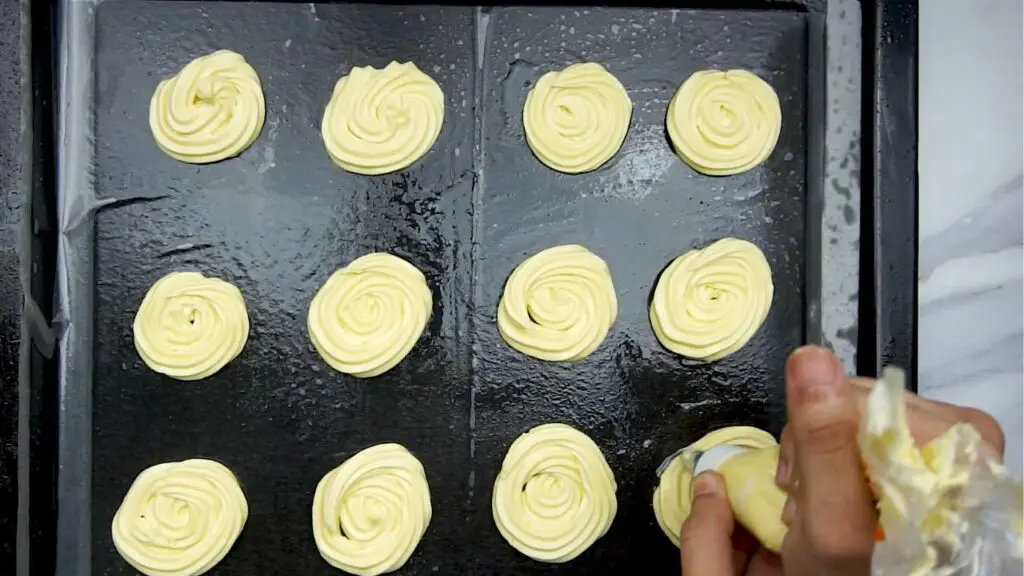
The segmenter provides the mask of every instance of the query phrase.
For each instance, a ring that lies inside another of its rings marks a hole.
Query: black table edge
[[[58,231],[55,177],[55,142],[53,4],[21,0],[23,114],[32,124],[22,137],[22,183],[25,193],[19,242],[21,273],[25,292],[19,365],[18,452],[18,521],[16,541],[16,575],[53,574],[55,570],[56,526],[57,431],[58,427],[57,362],[54,350],[54,296]]]
[[[875,377],[885,365],[896,365],[907,370],[907,385],[913,391],[917,391],[917,241],[918,219],[917,136],[918,0],[874,0],[863,4],[863,111],[861,258],[857,371],[862,375]]]

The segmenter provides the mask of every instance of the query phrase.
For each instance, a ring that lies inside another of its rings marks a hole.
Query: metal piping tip
[[[656,474],[659,479],[664,472],[672,462],[676,458],[682,455],[686,452],[686,448],[682,448],[674,452],[662,461],[660,465],[656,468]]]

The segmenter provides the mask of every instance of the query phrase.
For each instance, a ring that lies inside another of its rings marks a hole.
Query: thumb
[[[790,492],[796,506],[797,524],[790,529],[807,551],[823,563],[849,566],[870,558],[873,542],[875,514],[870,491],[862,466],[857,440],[859,412],[853,392],[839,362],[830,351],[816,347],[803,347],[790,356],[786,369],[786,399],[792,445],[793,471],[796,481]],[[785,544],[782,556],[788,557]]]
[[[726,493],[723,479],[715,472],[705,472],[697,477],[693,485],[693,495],[690,512],[682,527],[680,539],[682,570],[683,575],[698,576],[730,576],[734,573],[733,553],[731,540],[735,524],[733,514]]]

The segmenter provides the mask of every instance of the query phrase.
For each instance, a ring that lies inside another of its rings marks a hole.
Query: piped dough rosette
[[[693,479],[692,470],[695,452],[705,452],[715,446],[724,444],[753,449],[777,448],[777,441],[767,432],[750,426],[732,426],[713,431],[687,447],[669,463],[659,476],[659,484],[654,493],[652,505],[657,520],[664,533],[676,546],[680,546],[679,532],[691,509],[692,487]],[[765,545],[778,552],[786,527],[781,521],[782,510],[780,506],[759,518],[760,523],[751,527]],[[742,486],[729,490],[730,499],[744,495],[761,500],[758,504],[774,503],[778,495],[759,496]],[[742,506],[743,510],[759,508],[756,506]],[[745,525],[751,525],[750,519],[744,517]],[[774,476],[775,467],[766,472]]]
[[[180,380],[199,380],[214,374],[241,353],[249,334],[249,321],[244,300],[238,288],[228,282],[215,278],[208,278],[197,272],[173,272],[158,280],[148,291],[135,317],[133,327],[135,347],[141,358],[152,370]]]
[[[515,440],[508,451],[494,485],[492,497],[492,512],[496,526],[508,543],[525,555],[539,561],[553,563],[568,562],[582,553],[607,532],[617,512],[616,483],[612,472],[598,446],[585,434],[565,424],[551,423],[533,428]]]
[[[497,325],[500,335],[513,348],[530,356],[549,361],[574,361],[586,357],[601,344],[617,317],[617,300],[608,265],[599,257],[580,245],[563,245],[544,250],[526,259],[514,270],[508,279],[498,306]]]
[[[740,239],[724,238],[703,249],[692,250],[677,258],[664,270],[655,289],[649,311],[652,327],[659,341],[669,350],[688,358],[713,361],[726,357],[745,345],[767,317],[773,298],[773,286],[770,266],[762,253],[755,245]]]
[[[705,70],[696,72],[682,84],[670,102],[666,122],[669,137],[678,155],[695,170],[708,175],[719,176],[741,173],[758,165],[770,155],[777,144],[781,127],[781,113],[778,97],[770,85],[752,73],[744,70]]]
[[[265,103],[259,76],[240,54],[227,50],[220,50],[191,61],[176,75],[161,82],[151,98],[149,120],[154,140],[158,147],[171,157],[183,162],[198,164],[211,163],[239,155],[255,141],[261,132],[265,118]]]
[[[348,573],[360,576],[372,576],[392,572],[401,568],[412,554],[429,524],[432,514],[428,484],[421,463],[403,447],[397,444],[381,444],[361,451],[324,476],[315,490],[312,517],[314,538],[321,555],[331,565]]]
[[[614,156],[624,141],[631,121],[632,103],[622,84],[600,64],[594,63],[573,64],[560,71],[554,71],[544,74],[527,96],[523,112],[525,135],[529,146],[539,160],[551,168],[564,173],[575,174],[595,170]]]
[[[311,341],[322,358],[334,369],[358,377],[371,377],[384,373],[400,362],[414,346],[428,323],[432,309],[432,295],[423,274],[411,264],[400,258],[386,253],[372,253],[360,257],[333,273],[311,302],[307,322]]]
[[[439,136],[444,120],[444,94],[436,82],[410,62],[402,63],[392,62],[381,70],[370,66],[353,68],[349,74],[338,80],[323,117],[322,134],[326,150],[333,161],[347,171],[364,175],[378,175],[397,171],[407,167],[427,153]]]
[[[148,576],[194,576],[202,574],[214,567],[228,553],[244,527],[248,512],[246,499],[235,477],[229,469],[214,460],[193,459],[180,462],[163,463],[146,469],[134,481],[114,517],[111,530],[113,542],[120,555],[139,572]]]

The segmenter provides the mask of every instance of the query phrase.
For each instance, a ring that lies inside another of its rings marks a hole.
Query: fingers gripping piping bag
[[[885,538],[876,544],[872,560],[874,575],[973,574],[971,575],[1022,574],[1022,524],[1024,520],[1024,487],[1003,466],[983,453],[980,434],[969,424],[959,423],[919,449],[910,434],[903,397],[904,373],[899,369],[887,367],[867,400],[858,438],[861,454],[878,498],[879,522]]]
[[[780,552],[787,527],[780,521],[786,496],[776,485],[774,479],[779,457],[779,446],[772,435],[762,430],[747,426],[731,426],[710,432],[699,440],[669,457],[658,469],[659,482],[652,503],[655,515],[663,531],[678,546],[678,529],[689,514],[693,480],[704,470],[715,470],[724,477],[730,503],[737,520],[744,526],[769,550]]]

